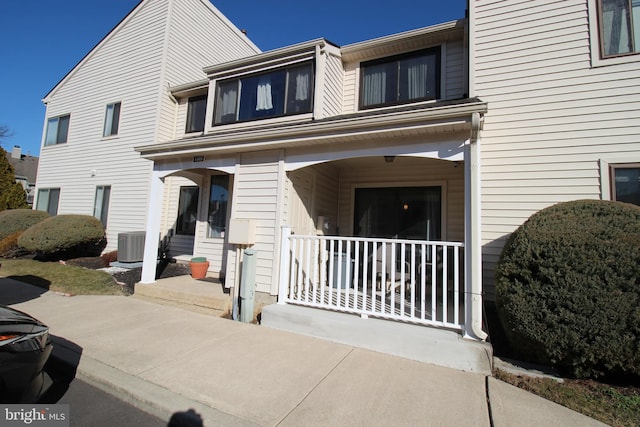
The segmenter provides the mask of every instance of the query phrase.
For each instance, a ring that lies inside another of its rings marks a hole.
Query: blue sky
[[[45,109],[41,100],[94,46],[138,4],[140,0],[11,0],[3,2],[0,17],[0,76],[4,93],[0,105],[0,125],[7,125],[14,135],[1,144],[8,151],[15,145],[21,146],[24,153],[39,155]],[[399,0],[391,1],[369,0],[326,0],[322,2],[311,2],[296,0],[213,0],[213,4],[239,28],[247,30],[249,38],[264,51],[322,37],[340,45],[348,44],[462,18],[466,8],[466,0]]]

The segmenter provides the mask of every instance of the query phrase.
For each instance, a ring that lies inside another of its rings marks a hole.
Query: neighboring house
[[[238,290],[242,259],[255,259],[255,289],[268,301],[356,314],[448,329],[478,341],[486,338],[482,323],[483,297],[493,298],[493,270],[506,236],[536,211],[557,202],[582,198],[624,199],[629,187],[637,198],[639,140],[637,47],[611,53],[611,40],[623,40],[622,33],[600,38],[621,27],[610,22],[627,2],[605,2],[603,17],[599,21],[596,0],[512,2],[476,1],[469,3],[468,18],[344,46],[318,39],[261,53],[205,0],[145,0],[47,96],[47,117],[37,195],[59,197],[59,212],[95,213],[105,194],[110,194],[107,228],[111,249],[118,233],[146,229],[142,283],[154,282],[160,240],[169,242],[169,253],[180,260],[202,255],[210,261],[210,273],[224,278],[226,286]],[[211,20],[205,26],[184,24],[187,8]]]
[[[32,156],[29,154],[22,154],[21,146],[14,146],[10,152],[6,151],[6,156],[9,162],[13,166],[16,181],[22,185],[25,191],[27,203],[31,206],[33,204],[35,187],[38,168],[39,158]]]
[[[133,147],[137,145],[174,139],[175,100],[166,88],[182,83],[204,78],[202,67],[258,53],[259,49],[207,0],[143,0],[45,96],[46,114],[37,183],[36,207],[54,214],[80,214],[95,215],[105,223],[108,243],[107,251],[117,249],[119,233],[139,231],[146,229],[152,163],[140,157]]]

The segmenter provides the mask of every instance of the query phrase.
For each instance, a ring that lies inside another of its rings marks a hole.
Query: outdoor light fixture
[[[395,157],[396,156],[384,156],[385,162],[388,163],[392,163],[394,161]]]

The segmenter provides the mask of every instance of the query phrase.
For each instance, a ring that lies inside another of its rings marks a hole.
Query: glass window
[[[187,119],[185,132],[187,133],[204,131],[206,110],[207,99],[206,95],[199,96],[188,98]]]
[[[611,172],[610,175],[612,180],[611,185],[611,190],[612,200],[640,205],[640,164],[636,163],[637,164],[630,164],[610,165]]]
[[[70,115],[66,115],[48,119],[47,123],[47,127],[45,139],[45,146],[47,146],[59,144],[63,144],[67,142],[70,118]]]
[[[199,188],[196,186],[182,186],[180,189],[178,212],[178,216],[176,222],[176,234],[187,235],[195,235],[197,212],[199,193]]]
[[[229,187],[229,175],[213,175],[211,179],[208,213],[208,228],[207,237],[225,237],[227,219],[227,212],[229,197],[228,193]]]
[[[60,188],[49,188],[47,189],[39,189],[38,191],[36,207],[37,210],[45,211],[49,213],[49,215],[53,216],[57,215],[58,208],[60,195]]]
[[[119,121],[121,105],[119,101],[118,103],[108,104],[106,108],[105,120],[103,132],[103,136],[113,136],[118,134]]]
[[[601,51],[602,57],[608,57],[636,53],[640,51],[640,0],[599,0],[599,16],[600,38]]]
[[[362,71],[360,102],[362,108],[368,108],[410,102],[435,99],[439,98],[440,78],[440,48],[433,48],[427,50],[390,58],[363,63],[361,67]]]
[[[441,240],[441,187],[436,187],[394,187],[372,188],[357,188],[355,192],[354,223],[354,235],[362,237],[373,237],[430,240]]]
[[[304,113],[312,112],[312,99],[314,78],[312,63],[306,63],[301,65],[284,68],[267,73],[248,76],[243,78],[224,81],[218,83],[215,107],[214,125]]]
[[[108,212],[109,206],[111,186],[97,186],[96,189],[94,204],[94,217],[98,218],[106,229],[107,226]]]

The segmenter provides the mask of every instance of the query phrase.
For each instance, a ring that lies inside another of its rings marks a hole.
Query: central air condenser
[[[118,233],[118,249],[117,253],[119,262],[138,262],[143,261],[146,231],[137,231],[133,232]]]

